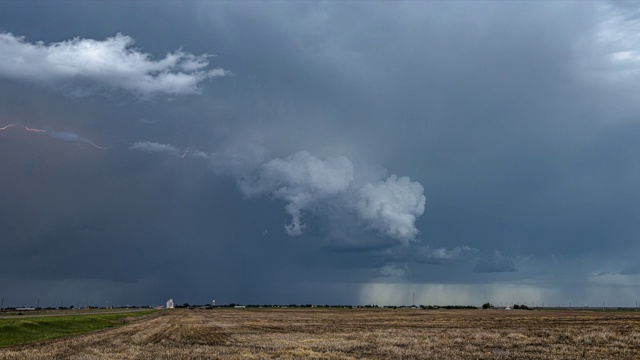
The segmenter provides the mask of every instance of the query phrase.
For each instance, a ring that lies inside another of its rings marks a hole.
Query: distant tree
[[[513,309],[518,310],[516,309],[520,309],[520,305],[516,304],[514,304],[513,307]]]
[[[486,303],[482,305],[482,308],[485,309],[489,309],[493,306],[489,303]]]

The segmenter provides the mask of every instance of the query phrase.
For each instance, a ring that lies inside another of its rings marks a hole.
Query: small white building
[[[169,309],[173,309],[174,307],[174,303],[173,299],[169,299],[166,303],[166,308]]]

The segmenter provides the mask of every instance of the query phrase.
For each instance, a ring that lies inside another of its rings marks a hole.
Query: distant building
[[[166,308],[169,309],[173,309],[174,307],[174,303],[173,299],[169,299],[166,303]]]

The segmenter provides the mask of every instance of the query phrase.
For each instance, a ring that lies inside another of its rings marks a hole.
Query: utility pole
[[[2,298],[0,302],[0,310],[4,309],[3,308],[4,296],[2,296]]]

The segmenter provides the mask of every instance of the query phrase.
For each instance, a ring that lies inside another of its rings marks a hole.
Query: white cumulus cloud
[[[301,151],[284,159],[276,158],[262,165],[257,171],[257,181],[249,182],[242,182],[241,187],[242,191],[248,196],[270,193],[277,198],[287,202],[286,209],[292,218],[291,223],[286,226],[286,230],[289,235],[301,235],[305,225],[301,222],[301,210],[312,208],[315,204],[333,196],[346,192],[354,178],[353,164],[346,157],[339,157],[322,160],[305,151]]]
[[[360,218],[367,221],[371,226],[380,232],[393,238],[406,242],[412,239],[417,235],[418,231],[415,227],[416,218],[423,214],[426,200],[423,194],[424,188],[417,182],[413,182],[407,177],[399,177],[392,175],[385,180],[364,185],[358,192],[357,212]]]
[[[209,64],[208,55],[193,55],[179,50],[168,54],[163,59],[153,60],[151,55],[132,48],[134,38],[120,34],[101,40],[76,38],[59,42],[47,44],[40,42],[32,43],[10,33],[0,33],[0,77],[18,80],[24,80],[43,85],[68,84],[77,83],[80,90],[84,85],[129,91],[143,98],[147,98],[159,94],[180,95],[198,93],[199,83],[208,78],[224,76],[229,72],[219,68],[207,70]],[[84,91],[75,91],[77,95]]]
[[[371,174],[358,174],[350,159],[343,156],[323,159],[317,157],[303,150],[283,159],[277,158],[260,165],[251,176],[239,182],[241,189],[246,196],[270,195],[285,202],[285,208],[292,221],[284,227],[289,235],[301,235],[305,227],[302,218],[304,211],[320,211],[324,207],[330,206],[339,207],[345,211],[355,214],[357,219],[366,227],[404,244],[414,239],[419,232],[415,226],[416,218],[423,214],[425,205],[424,188],[417,182],[413,182],[407,177],[398,177],[394,175],[372,182],[365,178]]]

